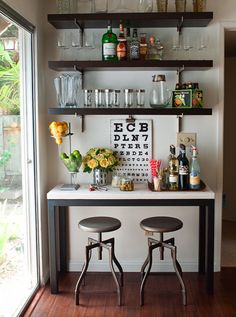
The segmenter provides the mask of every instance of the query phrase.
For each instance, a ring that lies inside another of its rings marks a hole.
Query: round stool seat
[[[78,225],[82,230],[90,232],[98,233],[115,231],[121,227],[121,223],[118,219],[110,217],[100,216],[96,217],[92,217],[81,220]]]
[[[183,223],[179,219],[171,217],[151,217],[149,218],[143,219],[140,223],[140,227],[144,230],[146,231],[159,233],[170,232],[178,230],[183,227]]]

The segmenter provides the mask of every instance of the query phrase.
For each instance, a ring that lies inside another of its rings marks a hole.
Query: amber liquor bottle
[[[124,27],[122,21],[120,21],[119,32],[117,48],[117,56],[118,60],[126,60],[127,58],[127,41],[124,34]]]

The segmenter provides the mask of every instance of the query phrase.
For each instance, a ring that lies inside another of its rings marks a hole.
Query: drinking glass
[[[107,0],[94,0],[94,12],[98,12],[96,13],[103,12],[107,12]]]
[[[93,1],[91,0],[77,0],[77,12],[80,13],[92,13],[93,11]]]
[[[95,43],[94,34],[93,30],[84,29],[83,34],[83,46],[84,48],[88,48],[92,49],[95,48]]]
[[[140,89],[136,90],[136,105],[139,107],[143,107],[145,104],[145,90],[143,89]]]
[[[202,12],[206,11],[206,0],[193,0],[193,11],[196,12]]]
[[[76,29],[71,31],[71,46],[75,48],[82,48],[83,44],[83,39],[82,30],[80,29]]]
[[[94,92],[90,89],[85,89],[83,90],[84,98],[84,107],[91,107],[92,105],[92,92]]]
[[[104,93],[105,93],[104,89],[95,89],[94,94],[95,92],[95,107],[104,107],[105,102],[104,101]]]
[[[158,12],[167,12],[168,0],[156,0],[157,4],[157,8]]]
[[[59,14],[64,14],[69,13],[71,12],[70,7],[70,0],[57,0],[57,10]]]
[[[134,93],[133,89],[124,89],[124,106],[127,107],[132,107],[133,105],[134,97]]]
[[[113,95],[114,90],[112,89],[105,89],[105,106],[108,107],[112,107],[114,103],[113,99],[114,93]]]
[[[176,12],[185,12],[186,10],[186,0],[175,0],[175,4]]]
[[[115,89],[114,91],[113,89],[113,106],[115,107],[119,107],[120,105],[120,91],[119,89]]]
[[[152,0],[138,0],[138,12],[152,12],[153,6]]]

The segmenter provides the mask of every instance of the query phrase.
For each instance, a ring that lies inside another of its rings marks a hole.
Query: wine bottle
[[[173,191],[178,190],[178,166],[179,164],[177,159],[175,155],[175,147],[176,146],[172,145],[170,147],[170,153],[168,165],[168,171],[169,177],[168,175],[169,190]]]
[[[186,148],[184,144],[180,144],[180,150],[179,165],[179,188],[180,190],[184,190],[189,189],[189,162],[186,156]]]
[[[102,59],[105,60],[117,60],[117,53],[116,49],[117,45],[117,38],[116,34],[112,32],[111,22],[109,20],[108,25],[107,32],[103,34],[102,39]]]
[[[120,26],[119,28],[120,30],[118,38],[117,51],[117,56],[118,60],[126,60],[127,58],[127,41],[124,34],[124,29],[122,21],[120,21]]]
[[[190,189],[200,189],[200,168],[197,156],[197,148],[194,146],[192,146],[192,159],[191,161],[189,175],[190,173],[189,184]]]

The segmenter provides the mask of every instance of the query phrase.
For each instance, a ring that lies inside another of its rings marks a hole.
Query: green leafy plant
[[[4,166],[9,161],[11,157],[11,153],[7,150],[6,150],[1,154],[0,155],[0,167]]]
[[[0,108],[10,114],[16,114],[14,115],[20,114],[20,99],[19,95],[20,87],[20,66],[16,58],[15,59],[16,53],[10,53],[7,51],[5,51],[2,43],[0,40]]]

